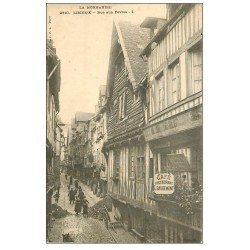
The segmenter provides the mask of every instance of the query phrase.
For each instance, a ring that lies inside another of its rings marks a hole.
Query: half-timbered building
[[[140,55],[148,61],[148,76],[147,95],[148,119],[143,131],[148,151],[148,167],[152,170],[154,178],[153,188],[148,196],[157,207],[157,217],[161,219],[159,226],[162,230],[162,241],[171,243],[202,242],[202,4],[168,4],[166,20],[154,18],[146,18],[141,26],[150,30],[152,35],[150,41]]]
[[[145,77],[147,70],[147,63],[140,58],[139,54],[149,41],[149,31],[140,27],[139,25],[135,25],[128,22],[114,22],[111,43],[110,57],[107,84],[107,105],[108,109],[107,116],[107,140],[104,144],[103,151],[106,156],[108,164],[108,194],[112,197],[115,211],[120,218],[125,228],[137,231],[142,231],[144,226],[143,222],[144,218],[141,213],[143,210],[142,204],[144,204],[147,198],[146,181],[146,170],[145,143],[142,131],[145,121],[145,116],[143,104],[139,89],[139,84]]]

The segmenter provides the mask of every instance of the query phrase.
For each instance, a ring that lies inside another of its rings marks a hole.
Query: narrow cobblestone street
[[[60,179],[61,183],[60,194],[60,198],[58,204],[60,206],[64,209],[68,210],[69,212],[74,214],[74,204],[70,204],[69,202],[68,193],[68,189],[67,185],[69,184],[69,176],[67,180],[65,179],[65,175],[63,174],[61,174]],[[94,195],[89,186],[84,185],[81,181],[79,181],[79,185],[81,186],[84,193],[86,197],[89,202],[89,207],[94,205],[96,203],[102,199]],[[74,179],[73,182],[74,184]],[[71,187],[73,187],[72,185]]]
[[[49,231],[49,242],[58,243],[62,242],[62,234],[66,234],[69,233],[75,243],[142,243],[128,232],[127,232],[122,228],[117,228],[114,230],[110,228],[108,230],[105,226],[104,222],[91,218],[86,218],[81,215],[75,215],[74,210],[74,204],[69,204],[68,194],[68,190],[67,186],[69,181],[69,177],[67,181],[64,175],[61,175],[61,182],[60,197],[58,205],[67,210],[71,214],[63,218],[57,219],[52,223],[52,227]],[[101,199],[93,194],[90,188],[81,182],[79,184],[82,188],[89,202],[89,206],[92,206]]]

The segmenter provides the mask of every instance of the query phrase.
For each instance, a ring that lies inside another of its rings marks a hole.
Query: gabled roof
[[[83,122],[87,121],[94,116],[94,113],[78,112],[76,112],[75,117],[75,122]]]
[[[144,62],[140,56],[140,54],[144,47],[146,46],[150,39],[150,32],[148,29],[142,28],[138,24],[134,24],[127,21],[120,21],[115,23],[118,35],[124,55],[125,59],[125,63],[128,70],[129,76],[128,76],[131,80],[133,87],[138,84],[141,79],[147,71],[147,62]]]
[[[114,21],[113,29],[111,41],[111,45],[109,61],[109,65],[107,81],[107,94],[109,98],[112,92],[112,88],[114,72],[114,66],[115,60],[114,55],[119,42],[124,56],[126,69],[128,78],[135,90],[141,79],[147,71],[147,62],[144,62],[140,56],[140,54],[143,49],[149,41],[150,37],[150,32],[148,29],[142,28],[137,24],[133,24],[127,21],[118,21],[120,22]],[[115,41],[118,39],[118,43]]]

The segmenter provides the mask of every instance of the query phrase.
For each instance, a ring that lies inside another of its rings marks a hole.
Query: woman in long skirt
[[[81,214],[81,209],[82,205],[81,202],[79,198],[77,198],[77,200],[75,202],[75,208],[74,210],[76,213],[77,216],[80,212]]]
[[[86,216],[88,219],[88,203],[89,203],[87,199],[85,198],[84,198],[82,203],[83,211],[83,216]]]

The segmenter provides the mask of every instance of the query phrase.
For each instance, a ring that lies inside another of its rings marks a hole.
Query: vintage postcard
[[[61,4],[51,3],[46,5],[47,36],[46,41],[46,204],[46,243],[132,243],[136,244],[159,243],[202,243],[203,239],[203,110],[203,5],[198,3],[132,4]]]

